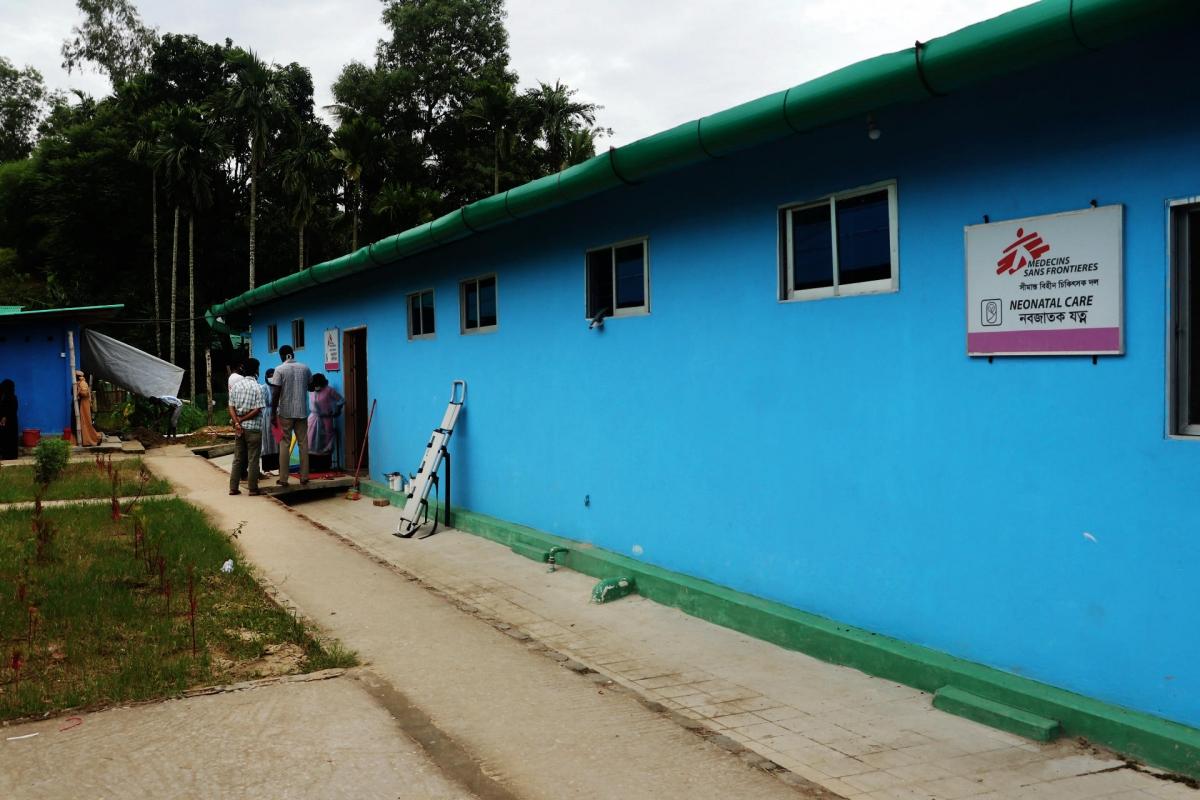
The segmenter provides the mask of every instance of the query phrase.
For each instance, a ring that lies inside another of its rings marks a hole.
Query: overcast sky
[[[579,97],[604,105],[598,122],[615,130],[607,144],[620,145],[671,126],[794,85],[866,57],[903,48],[1029,3],[1025,0],[783,0],[605,0],[590,3],[562,0],[508,0],[511,61],[524,86],[559,79],[579,90]],[[268,60],[283,63],[297,61],[312,70],[318,106],[332,102],[328,89],[343,65],[354,59],[371,63],[376,42],[384,33],[378,0],[143,0],[137,4],[144,21],[164,32],[193,33],[210,42],[230,38]],[[60,46],[80,17],[73,0],[0,0],[0,53],[19,66],[30,64],[41,71],[52,88],[78,88],[97,95],[109,92],[108,80],[93,73],[67,75],[61,68]]]

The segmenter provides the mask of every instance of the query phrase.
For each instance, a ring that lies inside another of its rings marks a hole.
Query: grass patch
[[[93,498],[108,498],[111,494],[111,482],[109,476],[102,468],[91,462],[69,463],[62,476],[50,485],[44,500],[59,500]],[[32,501],[35,496],[34,468],[25,464],[0,468],[0,503]],[[140,484],[139,473],[142,467],[141,459],[128,459],[112,462],[114,468],[120,468],[120,482],[118,488],[118,496],[137,496]],[[144,490],[145,496],[171,493],[170,484],[161,478],[151,477]]]
[[[113,523],[107,505],[47,507],[45,517],[56,529],[47,561],[37,561],[31,528],[32,511],[0,511],[0,701],[0,720],[67,708],[90,707],[168,696],[190,687],[226,683],[264,675],[293,673],[357,664],[355,655],[337,646],[322,646],[302,623],[274,603],[242,562],[230,538],[211,526],[200,510],[178,499],[143,501],[135,515]],[[195,595],[195,654],[193,648],[189,577]],[[223,573],[220,566],[230,558],[236,565],[231,573]]]

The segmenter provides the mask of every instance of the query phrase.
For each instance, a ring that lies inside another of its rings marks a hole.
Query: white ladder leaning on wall
[[[455,380],[452,384],[451,396],[441,424],[433,430],[416,473],[412,475],[405,491],[405,504],[394,535],[403,538],[410,538],[429,518],[428,494],[439,485],[439,474],[444,463],[446,492],[444,507],[447,527],[449,523],[450,480],[450,459],[447,446],[466,398],[466,383],[462,380]],[[437,531],[436,509],[430,531],[418,538],[426,538]]]

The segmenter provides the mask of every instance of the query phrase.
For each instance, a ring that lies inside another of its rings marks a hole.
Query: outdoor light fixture
[[[875,121],[873,115],[868,115],[867,122],[867,132],[868,138],[872,141],[877,141],[881,136],[881,131]]]

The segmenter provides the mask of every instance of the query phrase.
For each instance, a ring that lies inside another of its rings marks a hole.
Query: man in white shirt
[[[230,475],[229,495],[241,494],[238,488],[239,478],[244,468],[248,471],[248,493],[252,496],[259,494],[260,457],[262,429],[262,411],[264,404],[261,391],[256,379],[259,365],[256,359],[248,359],[242,369],[245,374],[242,379],[232,383],[229,396],[229,413],[235,429],[235,459]]]

